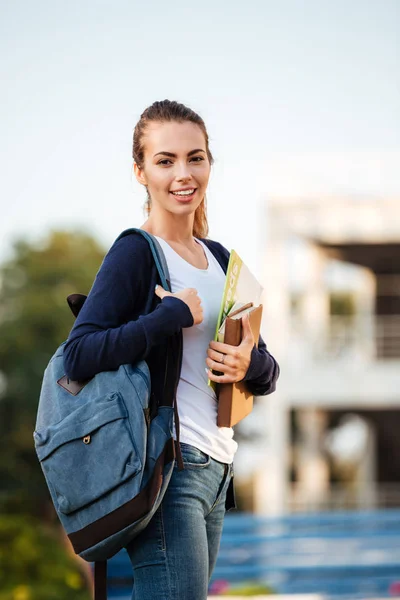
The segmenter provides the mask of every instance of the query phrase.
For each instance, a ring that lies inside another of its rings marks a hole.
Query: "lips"
[[[192,200],[197,190],[197,188],[187,188],[186,190],[184,189],[178,191],[182,192],[186,192],[183,194],[179,194],[175,192],[177,191],[172,191],[170,192],[173,196],[178,202],[183,203],[188,202]],[[192,189],[194,189],[193,193],[189,194],[187,192]]]

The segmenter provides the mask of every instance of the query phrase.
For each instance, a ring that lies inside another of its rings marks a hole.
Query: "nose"
[[[185,162],[179,163],[177,163],[176,168],[176,177],[177,181],[185,181],[190,180],[192,176],[189,165]]]

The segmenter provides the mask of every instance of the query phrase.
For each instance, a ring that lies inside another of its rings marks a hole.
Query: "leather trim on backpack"
[[[68,535],[76,554],[78,554],[92,547],[116,533],[127,527],[139,519],[147,514],[153,505],[162,485],[163,477],[163,466],[175,459],[175,455],[174,438],[169,438],[163,450],[155,464],[152,476],[148,483],[140,492],[136,497],[94,522],[79,530]]]
[[[88,384],[91,379],[84,381],[75,381],[71,379],[65,375],[58,380],[57,379],[57,384],[59,385],[68,392],[75,396]]]

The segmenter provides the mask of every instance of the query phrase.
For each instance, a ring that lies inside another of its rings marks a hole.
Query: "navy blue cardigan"
[[[146,360],[150,370],[153,405],[164,404],[162,399],[166,392],[166,383],[169,388],[168,393],[174,393],[180,377],[180,364],[178,356],[169,357],[174,363],[168,373],[167,382],[165,367],[168,348],[167,340],[181,335],[182,328],[193,326],[193,318],[187,305],[178,298],[166,297],[161,301],[154,293],[155,285],[161,283],[147,242],[142,236],[132,234],[115,241],[106,255],[96,276],[87,298],[80,311],[64,346],[64,363],[66,375],[75,380],[87,380],[99,372],[116,369],[123,364],[134,363],[142,359]],[[253,347],[250,365],[244,378],[250,391],[255,395],[265,395],[273,392],[279,375],[279,366],[267,349],[260,335],[259,345]],[[226,273],[230,253],[220,243],[206,239],[202,239]],[[226,503],[227,510],[235,506],[234,494],[232,485]]]

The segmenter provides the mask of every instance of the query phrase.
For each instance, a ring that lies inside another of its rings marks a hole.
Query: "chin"
[[[190,214],[195,212],[200,205],[201,203],[195,202],[197,203],[189,202],[187,203],[183,203],[179,205],[174,204],[173,206],[170,206],[170,211],[174,213],[175,214]]]

